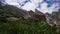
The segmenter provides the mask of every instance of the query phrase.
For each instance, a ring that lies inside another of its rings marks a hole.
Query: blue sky
[[[44,13],[49,12],[47,13],[52,13],[54,11],[58,11],[59,8],[60,10],[60,0],[0,0],[0,1],[4,1],[6,4],[13,5],[18,7],[29,11],[30,10],[36,11],[34,10],[37,9],[42,12]]]

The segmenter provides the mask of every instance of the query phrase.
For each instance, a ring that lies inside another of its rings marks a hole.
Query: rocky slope
[[[27,10],[20,9],[14,6],[8,5],[5,4],[5,5],[2,4],[2,5],[0,4],[0,17],[6,17],[6,18],[10,19],[10,18],[13,18],[13,20],[17,19],[16,20],[19,19],[20,17],[22,17],[22,19],[29,19],[30,18],[38,20],[42,22],[49,24],[50,26],[54,26],[54,25],[60,26],[60,11],[59,12],[53,12],[52,14],[47,13],[45,14],[39,11],[37,9],[35,9],[35,12],[33,12],[31,9],[30,11],[26,11]],[[18,18],[16,19],[16,18]]]
[[[47,24],[51,26],[57,27],[57,30],[55,31],[59,32],[60,30],[60,10],[57,12],[52,12],[52,14],[46,13],[45,17],[46,15],[46,18]]]
[[[52,26],[54,25],[59,26],[60,26],[60,10],[57,12],[52,12],[52,14],[46,13],[46,15],[47,23]]]
[[[45,17],[43,13],[42,13],[36,9],[34,13],[31,9],[31,11],[27,11],[22,9],[20,9],[14,6],[9,5],[5,5],[5,6],[0,5],[0,12],[2,15],[0,16],[4,15],[2,16],[9,17],[14,17],[18,18],[23,17],[25,19],[31,18],[35,19],[40,20],[42,19],[43,22],[44,19],[42,18],[46,18]],[[41,19],[39,19],[39,18],[40,18]],[[43,16],[44,16],[44,17],[43,17]]]

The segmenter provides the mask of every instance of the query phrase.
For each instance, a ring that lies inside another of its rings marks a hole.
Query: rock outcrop
[[[56,27],[58,29],[55,31],[60,32],[60,10],[57,12],[52,12],[52,14],[47,13],[46,16],[46,18],[48,25]]]
[[[60,27],[60,11],[56,12],[52,12],[52,14],[46,13],[45,17],[46,16],[47,23],[51,26],[57,25],[56,26],[56,27]]]

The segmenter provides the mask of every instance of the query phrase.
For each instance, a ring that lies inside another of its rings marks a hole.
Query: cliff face
[[[38,20],[42,22],[46,22],[46,19],[44,14],[36,9],[35,8],[35,12],[31,11],[29,11],[29,16],[30,14],[31,18]]]
[[[60,26],[60,10],[57,12],[52,12],[52,14],[46,13],[46,17],[47,23],[51,26],[57,25],[55,26],[58,27]]]

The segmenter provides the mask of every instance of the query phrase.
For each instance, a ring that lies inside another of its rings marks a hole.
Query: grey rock
[[[56,12],[52,12],[52,14],[46,13],[45,17],[46,16],[47,23],[51,26],[57,25],[56,26],[56,27],[60,27],[60,11]]]

